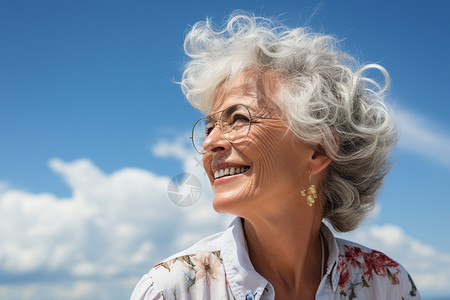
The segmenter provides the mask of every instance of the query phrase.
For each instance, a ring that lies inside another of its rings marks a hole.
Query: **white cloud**
[[[153,154],[159,157],[173,157],[178,159],[182,161],[187,161],[191,160],[193,156],[197,156],[195,150],[191,147],[187,149],[185,146],[188,135],[190,134],[186,133],[182,135],[184,136],[180,136],[173,141],[162,140],[157,143],[153,146],[151,150]]]
[[[442,253],[433,248],[418,241],[409,236],[399,227],[394,225],[387,224],[381,226],[379,225],[365,226],[353,232],[345,234],[341,234],[342,238],[348,239],[372,248],[382,251],[403,265],[412,276],[421,293],[433,296],[448,294],[448,284],[450,281],[450,254],[446,253]]]
[[[154,151],[181,159],[185,169],[197,176],[202,185],[202,197],[193,207],[177,208],[167,197],[167,189],[170,179],[142,169],[125,168],[108,175],[87,159],[67,162],[54,158],[48,163],[51,169],[61,175],[72,191],[72,196],[62,199],[48,193],[34,194],[6,188],[0,193],[0,283],[7,277],[9,284],[0,284],[0,299],[111,299],[118,296],[111,292],[99,291],[99,284],[106,289],[127,289],[127,299],[138,279],[149,270],[151,266],[205,236],[224,229],[224,223],[230,221],[230,217],[218,215],[211,208],[211,189],[197,156],[193,156],[178,142],[172,143],[163,141],[157,144]],[[16,285],[19,280],[21,285],[19,292]],[[117,284],[119,280],[127,283]],[[112,286],[105,287],[108,282]]]
[[[431,121],[414,113],[404,110],[398,110],[396,113],[396,117],[398,122],[400,134],[399,147],[405,150],[425,156],[440,163],[450,166],[450,135]]]
[[[19,285],[0,285],[0,299],[51,299],[73,299],[100,300],[123,299],[129,299],[131,291],[129,289],[139,279],[135,277],[128,277],[121,279],[115,279],[108,281],[76,280],[64,282],[50,282],[52,281],[30,283],[18,286]]]

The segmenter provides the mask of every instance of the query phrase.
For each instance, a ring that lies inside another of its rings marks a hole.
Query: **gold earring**
[[[318,198],[317,197],[316,187],[311,182],[311,171],[310,169],[309,176],[309,183],[306,189],[302,190],[301,193],[302,196],[306,196],[308,198],[306,198],[308,206],[312,207],[315,201],[314,199]]]

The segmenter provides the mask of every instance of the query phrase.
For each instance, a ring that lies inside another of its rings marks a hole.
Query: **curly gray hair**
[[[379,65],[358,66],[353,58],[337,49],[337,40],[331,36],[311,33],[307,28],[290,29],[283,26],[277,26],[273,20],[246,14],[232,14],[223,29],[214,29],[209,19],[195,24],[187,35],[185,42],[185,52],[192,59],[187,63],[180,86],[191,105],[209,114],[217,88],[225,82],[232,82],[237,75],[247,70],[274,71],[282,75],[275,94],[278,105],[289,129],[301,140],[324,152],[332,161],[327,168],[327,172],[320,189],[324,197],[324,208],[323,217],[327,219],[337,231],[345,232],[355,229],[374,207],[376,195],[389,168],[388,156],[397,139],[396,128],[383,99],[390,80],[387,71]],[[384,77],[384,84],[380,85],[374,80],[363,76],[368,69],[378,69]]]

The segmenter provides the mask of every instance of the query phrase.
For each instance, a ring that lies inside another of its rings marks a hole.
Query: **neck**
[[[256,271],[270,282],[274,287],[277,295],[303,295],[302,299],[311,298],[310,294],[314,296],[321,279],[322,267],[322,247],[319,233],[321,221],[319,214],[307,209],[303,213],[291,210],[292,213],[278,217],[273,215],[269,217],[250,217],[244,220],[244,227],[250,258]]]

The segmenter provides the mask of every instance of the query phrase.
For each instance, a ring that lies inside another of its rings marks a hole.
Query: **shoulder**
[[[220,253],[219,240],[223,233],[217,233],[202,240],[187,249],[169,257],[156,265],[145,275],[144,275],[135,288],[131,298],[132,300],[169,299],[175,299],[183,294],[185,295],[194,293],[199,296],[199,292],[205,292],[205,285],[212,286],[219,285],[225,282],[225,273]]]
[[[405,269],[397,262],[381,252],[343,239],[336,239],[338,250],[338,254],[337,271],[340,272],[339,283],[339,293],[344,299],[363,298],[388,299],[420,299],[418,291],[411,277]]]

